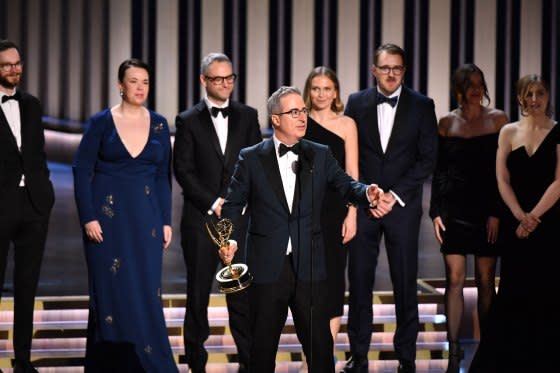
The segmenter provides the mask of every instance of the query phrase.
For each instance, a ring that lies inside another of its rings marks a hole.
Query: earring
[[[120,97],[124,97],[124,93],[123,90],[120,90],[119,93]]]

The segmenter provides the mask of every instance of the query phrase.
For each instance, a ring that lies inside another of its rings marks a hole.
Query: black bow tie
[[[388,103],[391,107],[395,107],[398,101],[398,96],[390,97],[388,97],[378,92],[377,95],[377,104]]]
[[[228,107],[220,108],[216,107],[212,107],[211,109],[211,113],[213,117],[217,117],[218,113],[221,112],[223,117],[226,119],[230,112],[230,108]]]
[[[288,151],[292,151],[295,155],[299,154],[300,147],[298,143],[290,147],[289,147],[284,144],[280,143],[278,151],[280,157],[284,156]]]
[[[6,95],[2,96],[2,103],[4,103],[12,99],[18,101],[19,101],[19,94],[16,92],[14,95],[10,96]]]

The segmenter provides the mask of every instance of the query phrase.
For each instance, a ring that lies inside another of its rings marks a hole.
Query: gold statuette
[[[216,274],[216,279],[219,285],[219,291],[223,293],[233,293],[244,289],[250,285],[252,281],[252,276],[248,271],[247,265],[240,263],[231,264],[231,262],[223,264],[227,265]],[[220,220],[215,224],[211,223],[211,226],[206,222],[206,228],[211,240],[220,248],[229,246],[229,239],[234,229],[232,221],[226,218]]]

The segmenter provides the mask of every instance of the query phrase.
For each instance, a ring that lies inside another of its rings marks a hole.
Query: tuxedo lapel
[[[286,199],[278,164],[276,157],[274,143],[272,137],[264,142],[259,155],[264,171],[274,193],[285,209],[289,214],[289,207]]]
[[[409,109],[409,98],[410,98],[408,90],[403,86],[402,87],[401,92],[397,108],[393,125],[392,129],[387,146],[386,153],[389,153],[396,140],[397,140],[406,129],[407,116]]]
[[[235,104],[230,100],[230,112],[228,118],[228,131],[225,151],[224,156],[225,160],[225,164],[234,164],[239,154],[234,154],[233,149],[238,149],[237,142],[244,137],[241,132],[242,128],[240,121],[241,114],[238,107],[234,105]]]
[[[383,153],[381,144],[377,111],[377,103],[376,98],[377,90],[376,88],[372,88],[369,93],[370,93],[366,98],[367,102],[365,103],[366,111],[365,109],[366,115],[364,122],[368,124],[365,130],[375,150],[380,153]]]
[[[218,136],[215,129],[211,116],[205,101],[202,101],[197,104],[198,116],[199,121],[201,124],[202,130],[206,132],[207,135],[211,140],[212,147],[223,161],[224,155],[221,149]]]
[[[0,137],[6,138],[8,143],[17,149],[18,148],[16,140],[14,135],[8,122],[3,110],[0,107]],[[22,103],[20,101],[20,115],[22,115],[21,112]],[[21,117],[21,121],[23,127],[23,125],[24,119],[25,118]],[[23,141],[23,135],[22,137],[22,143]],[[23,128],[22,126],[22,131],[23,133]]]

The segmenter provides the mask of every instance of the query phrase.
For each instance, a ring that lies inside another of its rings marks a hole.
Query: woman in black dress
[[[475,256],[475,276],[478,293],[478,306],[479,324],[482,331],[492,301],[495,296],[495,274],[498,251],[495,244],[498,232],[500,203],[495,175],[495,164],[498,133],[503,125],[508,122],[507,116],[503,111],[487,107],[482,103],[490,101],[483,72],[474,64],[465,64],[457,69],[452,78],[452,89],[459,107],[442,117],[439,122],[440,143],[437,164],[432,183],[430,214],[445,263],[446,273],[445,308],[449,349],[449,357],[447,373],[458,373],[462,356],[458,341],[464,305],[463,290],[466,274],[466,256],[470,254]]]
[[[354,179],[358,181],[358,145],[356,124],[352,119],[341,114],[344,108],[340,98],[340,91],[338,78],[333,70],[324,66],[320,66],[313,69],[307,78],[303,95],[306,105],[310,110],[305,138],[328,146],[341,167]],[[357,227],[356,222],[357,211],[355,207],[347,206],[340,195],[334,191],[328,190],[325,195],[325,199],[329,203],[324,203],[321,213],[322,230],[325,238],[329,293],[331,297],[329,310],[331,331],[335,345],[343,313],[344,301],[346,287],[345,276],[347,257],[347,251],[344,245],[355,236]],[[305,371],[305,366],[299,371]]]
[[[488,325],[487,338],[483,339],[471,366],[471,372],[549,372],[558,371],[558,356],[557,298],[560,291],[556,253],[560,246],[558,242],[560,223],[560,128],[551,116],[548,87],[538,75],[526,75],[517,82],[517,96],[522,117],[519,121],[506,125],[500,133],[496,164],[496,169],[499,191],[507,207],[502,226],[504,241],[501,259],[500,282],[498,293],[492,308]]]

